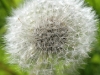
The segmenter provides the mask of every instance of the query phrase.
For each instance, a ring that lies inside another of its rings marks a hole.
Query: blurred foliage
[[[7,56],[5,53],[5,50],[3,49],[4,45],[2,36],[3,36],[6,30],[4,25],[6,24],[6,17],[11,15],[11,10],[16,8],[16,6],[17,8],[19,4],[22,3],[22,0],[0,0],[0,75],[28,75],[28,74],[22,71],[21,70],[17,65],[12,65],[8,64],[8,60],[6,60]],[[81,69],[79,70],[81,75],[100,75],[100,22],[98,25],[97,37],[96,35],[97,40],[94,44],[92,51],[90,54],[90,57],[92,57],[88,59],[86,63],[87,63],[84,67],[84,69]],[[100,20],[100,0],[84,0],[86,1],[86,5],[90,6],[94,7],[93,8],[96,12],[98,16],[99,22]]]
[[[16,8],[22,1],[23,0],[0,0],[0,75],[26,75],[28,74],[22,71],[21,70],[17,65],[14,65],[8,64],[8,60],[6,60],[6,59],[8,55],[5,54],[5,50],[3,49],[4,45],[4,43],[3,38],[2,38],[6,30],[4,25],[6,24],[6,17],[11,15],[11,10]]]
[[[84,69],[80,70],[81,71],[81,75],[100,75],[100,0],[85,0],[87,5],[90,6],[94,7],[93,8],[93,10],[95,10],[98,17],[99,22],[97,26],[98,26],[98,29],[96,37],[97,41],[94,43],[92,51],[90,54],[90,58],[87,60],[87,64],[85,65]]]

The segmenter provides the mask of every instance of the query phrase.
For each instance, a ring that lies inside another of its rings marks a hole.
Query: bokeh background
[[[7,59],[8,55],[5,53],[4,46],[5,46],[3,38],[2,38],[6,31],[5,24],[6,26],[6,20],[7,16],[10,16],[11,15],[11,11],[14,9],[15,9],[22,3],[23,3],[24,0],[0,0],[0,75],[28,75],[28,73],[21,70],[18,65],[10,64],[9,64]],[[87,64],[83,66],[83,69],[79,69],[79,71],[80,75],[100,75],[100,23],[98,23],[98,29],[96,37],[97,41],[93,43],[93,48],[91,53],[89,53],[90,57],[90,59],[89,57],[86,61]],[[95,10],[99,20],[100,22],[100,0],[85,0],[86,6],[90,6],[94,9],[92,10]]]

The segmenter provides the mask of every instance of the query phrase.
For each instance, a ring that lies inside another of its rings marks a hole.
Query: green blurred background
[[[5,59],[8,57],[6,53],[5,55],[5,50],[2,48],[4,47],[3,38],[2,38],[6,31],[5,27],[6,21],[6,17],[11,15],[12,8],[13,9],[14,9],[18,7],[23,1],[24,0],[0,0],[0,75],[28,75],[28,73],[24,72],[16,65],[14,65],[8,64],[8,60]],[[98,25],[98,29],[97,34],[96,36],[97,40],[94,44],[93,47],[92,52],[89,54],[91,58],[88,58],[86,62],[87,63],[84,67],[84,69],[80,69],[80,71],[79,69],[80,75],[100,75],[100,22]],[[87,6],[92,6],[93,8],[96,12],[98,16],[99,22],[100,20],[100,0],[85,0]]]

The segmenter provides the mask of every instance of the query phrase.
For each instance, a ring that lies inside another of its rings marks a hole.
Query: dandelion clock
[[[84,65],[84,58],[85,60],[88,56],[88,52],[90,52],[91,48],[91,44],[94,40],[95,39],[96,23],[96,19],[94,11],[89,7],[84,6],[83,1],[79,0],[27,0],[23,5],[18,8],[14,10],[13,9],[12,16],[10,17],[8,17],[7,24],[7,32],[5,36],[4,36],[6,44],[6,50],[9,55],[10,53],[10,63],[14,64],[18,64],[23,70],[26,70],[30,72],[30,75],[75,75],[77,74],[77,70],[83,63]]]

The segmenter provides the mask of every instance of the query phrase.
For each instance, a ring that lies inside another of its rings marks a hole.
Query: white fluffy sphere
[[[6,36],[5,34],[6,46],[7,51],[11,56],[11,60],[9,60],[13,63],[19,64],[22,68],[28,68],[32,70],[32,74],[37,75],[71,75],[75,74],[76,71],[79,66],[84,63],[83,60],[88,57],[88,51],[89,53],[91,47],[90,46],[94,39],[94,37],[96,29],[96,25],[95,14],[89,7],[85,7],[81,1],[79,0],[28,0],[30,1],[26,1],[26,3],[17,9],[13,11],[13,15],[12,16],[8,18],[8,24],[7,22],[8,30]]]

